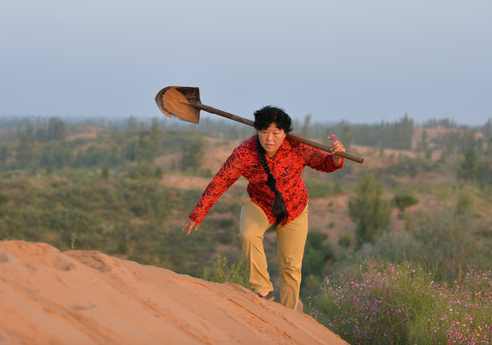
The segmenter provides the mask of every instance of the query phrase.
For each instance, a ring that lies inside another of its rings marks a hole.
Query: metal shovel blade
[[[199,93],[199,88],[194,87],[170,86],[165,88],[164,88],[157,93],[155,100],[160,111],[170,118],[175,117],[190,122],[198,124],[200,119],[200,109],[196,108],[188,103],[197,104],[201,104]]]

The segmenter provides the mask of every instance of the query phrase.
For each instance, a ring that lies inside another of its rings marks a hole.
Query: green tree
[[[73,155],[71,150],[67,146],[62,143],[57,143],[55,144],[46,144],[41,153],[39,163],[40,167],[45,168],[55,168],[60,169],[66,166],[70,166],[73,161]]]
[[[137,159],[138,161],[143,160],[148,161],[148,162],[153,160],[153,157],[151,157],[151,152],[149,149],[149,143],[147,138],[146,137],[146,133],[143,129],[140,133],[137,148]]]
[[[432,154],[432,151],[429,146],[429,141],[427,132],[424,128],[422,135],[419,145],[421,151],[425,153],[425,157],[428,159],[430,159]]]
[[[23,133],[20,136],[18,145],[17,150],[16,161],[19,168],[27,168],[33,165],[32,161],[34,157],[34,142],[29,138],[27,134]]]
[[[476,181],[478,177],[480,161],[479,163],[479,156],[477,151],[473,146],[469,146],[466,151],[456,173],[457,177],[464,180],[471,181]]]
[[[310,133],[310,126],[311,118],[311,114],[307,114],[304,120],[303,126],[302,126],[300,135],[304,137],[308,137]]]
[[[134,134],[139,132],[141,128],[141,126],[136,117],[132,116],[131,116],[127,119],[126,124],[126,130],[127,134]]]
[[[199,137],[194,137],[194,138],[183,141],[181,148],[181,155],[180,166],[182,170],[187,171],[197,171],[201,166],[204,150],[204,140]]]
[[[390,222],[391,206],[390,201],[382,198],[382,188],[380,184],[376,182],[373,174],[367,174],[362,179],[356,188],[357,195],[349,200],[349,216],[357,224],[356,237],[357,247],[367,242],[373,243],[388,226]]]
[[[396,129],[396,139],[400,143],[399,145],[401,149],[411,149],[411,145],[414,126],[413,119],[410,119],[406,113],[405,116],[401,119],[399,124],[397,124]]]
[[[49,121],[48,125],[47,136],[47,140],[51,141],[52,140],[64,140],[66,136],[66,128],[65,123],[61,120],[57,118],[51,118]]]
[[[159,149],[161,133],[159,127],[157,119],[153,119],[151,128],[150,133],[148,148],[148,155],[152,161],[157,155],[159,150]]]
[[[134,141],[132,141],[128,143],[125,148],[125,152],[124,156],[126,160],[131,161],[136,161],[138,156],[138,142]]]
[[[6,168],[7,164],[7,160],[9,153],[8,147],[5,145],[1,145],[0,148],[0,170],[2,170]]]
[[[484,140],[486,144],[487,151],[489,155],[492,154],[492,119],[489,119],[484,126],[483,130]]]
[[[343,140],[343,144],[347,150],[349,150],[353,140],[353,136],[352,134],[351,127],[348,125],[344,125],[343,130],[342,136],[341,140]]]

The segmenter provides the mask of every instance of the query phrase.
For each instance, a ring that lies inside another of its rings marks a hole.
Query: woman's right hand
[[[197,231],[200,225],[198,225],[190,219],[188,217],[188,219],[185,224],[183,228],[183,232],[184,232],[188,235],[190,234],[194,227],[195,231]]]

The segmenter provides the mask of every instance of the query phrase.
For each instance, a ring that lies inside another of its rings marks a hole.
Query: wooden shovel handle
[[[232,120],[254,127],[254,122],[250,120],[221,110],[207,105],[202,104],[190,103],[191,102],[187,103],[197,108],[206,111],[210,113],[213,113]]]
[[[332,152],[332,148],[318,143],[314,141],[304,138],[294,134],[288,134],[287,137],[291,139],[305,144],[319,149],[326,152],[330,153]],[[344,152],[338,152],[336,155],[350,160],[358,163],[361,164],[363,163],[364,159],[360,157]]]
[[[221,110],[210,106],[199,103],[190,103],[189,104],[198,109],[213,113],[221,116],[250,126],[254,126],[254,122],[250,120],[241,117]],[[326,146],[318,143],[314,141],[304,138],[295,134],[287,134],[287,137],[291,139],[305,144],[319,149],[326,152],[331,153],[332,151],[331,147]],[[336,155],[361,164],[363,163],[364,159],[360,157],[344,152],[340,152],[336,154]]]

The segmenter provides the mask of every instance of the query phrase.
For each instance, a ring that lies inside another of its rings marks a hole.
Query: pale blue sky
[[[492,115],[492,0],[443,0],[305,1],[229,0],[188,1],[142,0],[138,1],[0,0],[0,115],[81,116],[126,117],[130,115],[150,117],[161,116],[154,102],[154,96],[161,88],[171,85],[199,86],[202,103],[250,118],[255,109],[270,104],[283,107],[293,118],[301,119],[310,112],[314,121],[348,121],[354,123],[369,123],[398,120],[406,113],[419,123],[431,118],[450,118],[459,123],[484,124]]]

